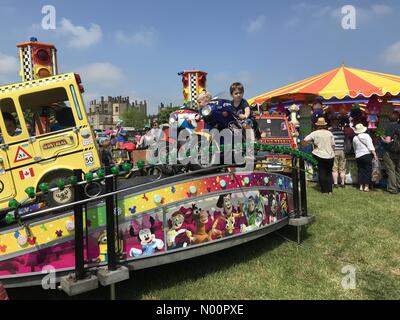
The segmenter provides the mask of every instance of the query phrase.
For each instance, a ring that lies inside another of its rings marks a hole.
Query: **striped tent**
[[[381,96],[396,96],[400,94],[400,76],[393,75],[346,67],[343,65],[338,68],[329,71],[294,83],[260,95],[248,100],[250,104],[260,104],[267,101],[288,100],[304,101],[319,96],[326,100],[336,99],[361,98],[361,97],[368,98],[374,94]]]

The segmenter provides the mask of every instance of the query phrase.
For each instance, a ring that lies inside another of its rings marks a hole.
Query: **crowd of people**
[[[374,183],[380,179],[380,158],[383,162],[387,178],[386,191],[390,194],[398,194],[400,190],[400,113],[395,111],[389,116],[390,123],[383,134],[377,142],[375,133],[371,138],[373,131],[368,129],[368,124],[359,107],[355,106],[349,114],[345,109],[336,114],[331,107],[322,112],[313,112],[312,123],[313,131],[302,140],[303,145],[312,144],[313,148],[312,152],[318,163],[318,182],[322,193],[332,194],[334,188],[346,188],[346,162],[350,154],[355,159],[357,166],[359,190],[365,192],[369,192]],[[244,128],[255,128],[255,118],[246,99],[244,99],[244,87],[240,82],[235,82],[230,87],[233,109]],[[110,164],[112,160],[110,153],[111,148],[120,148],[128,142],[127,135],[121,124],[118,124],[116,129],[110,137],[100,142],[103,164]],[[131,144],[131,150],[145,149],[152,145],[163,133],[158,123],[153,121],[152,126],[146,125],[142,134],[138,132]],[[199,111],[211,101],[212,97],[209,92],[203,91],[198,97],[198,103],[196,107]],[[321,101],[316,101],[314,105],[316,110],[322,110]],[[380,144],[381,153],[377,151],[377,144]],[[196,120],[200,120],[200,115],[196,115]]]
[[[373,141],[373,130],[368,130],[368,125],[363,117],[348,117],[345,111],[341,111],[339,116],[329,109],[319,116],[313,124],[314,131],[305,137],[303,141],[303,145],[310,144],[314,145],[312,153],[318,162],[318,181],[321,193],[332,194],[333,188],[338,187],[345,188],[346,182],[346,157],[349,153],[353,153],[357,165],[359,190],[365,192],[369,192],[373,183],[379,181],[380,171],[380,164],[377,149],[378,144],[382,151],[379,155],[383,161],[384,166],[387,177],[386,193],[391,194],[398,194],[400,191],[400,113],[397,111],[393,111],[389,118],[390,122],[383,134],[378,141]],[[374,137],[378,136],[374,133]]]
[[[126,149],[130,152],[136,150],[143,150],[149,147],[161,136],[162,132],[158,121],[153,121],[151,127],[147,124],[145,125],[143,130],[138,130],[128,137],[128,131],[124,129],[121,122],[117,123],[115,131],[111,128],[107,129],[108,134],[109,132],[109,137],[104,137],[99,139],[98,143],[100,148],[100,154],[103,165],[109,166],[109,165],[113,164],[112,154],[111,156],[112,149]]]

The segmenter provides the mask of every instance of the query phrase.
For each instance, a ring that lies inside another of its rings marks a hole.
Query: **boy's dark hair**
[[[12,123],[16,126],[17,125],[14,116],[12,116],[12,114],[8,112],[4,112],[2,113],[4,121],[8,120],[9,121],[14,122]]]
[[[244,93],[244,87],[242,83],[237,82],[233,83],[230,87],[230,94],[232,94],[235,90],[239,90],[240,92]]]

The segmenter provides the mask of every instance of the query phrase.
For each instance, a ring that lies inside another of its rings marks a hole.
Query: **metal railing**
[[[105,199],[106,215],[107,255],[107,263],[109,271],[117,269],[118,258],[116,244],[116,239],[119,247],[119,233],[117,232],[119,225],[118,214],[113,214],[118,205],[118,196],[120,193],[127,192],[133,193],[148,186],[154,185],[154,181],[149,182],[136,186],[131,186],[117,190],[117,183],[118,175],[111,173],[110,167],[105,167],[105,176],[95,178],[90,181],[83,181],[83,174],[82,170],[74,170],[74,175],[76,178],[76,183],[64,186],[74,188],[74,202],[55,207],[42,209],[36,212],[20,215],[19,211],[22,207],[30,204],[28,201],[14,209],[15,222],[20,226],[25,228],[29,234],[29,227],[28,220],[34,218],[39,218],[51,212],[73,208],[75,225],[75,231],[74,235],[75,245],[75,276],[77,280],[84,279],[86,275],[84,250],[85,238],[85,227],[86,229],[86,241],[88,241],[87,232],[88,225],[83,223],[83,218],[84,211],[87,220],[87,205],[93,202]],[[307,201],[305,159],[298,155],[291,154],[291,167],[292,171],[291,175],[293,188],[294,217],[298,218],[302,216],[307,216],[308,212],[307,207]],[[183,179],[193,176],[194,178],[200,174],[216,170],[221,170],[234,167],[243,167],[247,164],[234,164],[214,166],[191,172],[185,172],[181,174],[162,179],[163,185],[178,179]],[[86,199],[83,190],[85,185],[101,181],[105,181],[105,193]],[[254,165],[269,163],[256,158]],[[47,192],[54,192],[59,190],[59,188],[52,188]],[[36,194],[43,195],[43,191]],[[127,173],[122,171],[121,175]]]

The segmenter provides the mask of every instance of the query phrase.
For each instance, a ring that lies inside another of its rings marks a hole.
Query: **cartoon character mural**
[[[275,222],[279,220],[278,214],[279,210],[279,206],[280,202],[279,200],[279,196],[276,191],[272,193],[270,193],[269,201],[270,205],[271,215],[271,222]]]
[[[288,215],[288,207],[287,194],[282,192],[280,201],[281,205],[281,216],[284,217]]]
[[[105,229],[99,236],[97,240],[98,240],[99,250],[99,255],[98,260],[101,262],[107,261],[107,233]]]
[[[243,225],[241,226],[242,232],[246,232],[251,231],[258,228],[262,226],[265,218],[264,213],[262,206],[262,202],[257,192],[251,191],[246,194],[246,202],[244,206],[244,213],[247,220],[247,226]]]
[[[222,209],[222,211],[214,211],[214,221],[212,229],[212,239],[219,238],[224,236],[228,236],[240,233],[240,225],[242,224],[246,225],[246,219],[243,212],[243,206],[240,202],[238,207],[234,207],[232,200],[232,196],[229,192],[229,194],[220,195],[217,202],[217,207]]]
[[[169,220],[168,221],[169,229],[167,232],[167,249],[173,249],[185,247],[196,240],[192,235],[192,231],[185,221],[185,214],[182,209],[177,211],[173,212]]]
[[[101,231],[102,232],[97,232],[93,235],[89,235],[88,242],[87,256],[89,261],[97,263],[102,262],[107,262],[108,258],[107,234],[106,230]],[[116,232],[115,237],[115,247],[117,252],[122,246],[122,241],[121,237],[118,237]]]
[[[211,240],[211,236],[209,234],[209,214],[207,211],[196,206],[196,204],[192,204],[192,216],[194,223],[195,227],[195,231],[193,235],[194,239],[193,243],[196,244],[203,243],[208,241]]]
[[[290,215],[293,209],[293,196],[285,192],[269,191],[261,191],[260,194],[263,204],[266,215],[265,220],[265,224],[269,224],[277,222],[282,219]]]
[[[140,242],[141,247],[140,249],[135,247],[131,248],[129,252],[130,257],[138,257],[147,255],[151,255],[163,249],[164,247],[164,242],[160,239],[156,238],[154,227],[155,223],[155,219],[151,216],[147,216],[142,218],[142,223],[141,228],[135,219],[132,221],[130,229],[130,236],[136,236]]]

